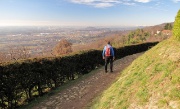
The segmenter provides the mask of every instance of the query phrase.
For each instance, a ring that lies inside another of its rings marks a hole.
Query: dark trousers
[[[106,56],[105,59],[105,70],[107,73],[107,66],[109,62],[110,64],[110,69],[112,73],[113,69],[113,57],[111,56]]]

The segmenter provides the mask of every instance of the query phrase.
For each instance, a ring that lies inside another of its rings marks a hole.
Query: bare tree
[[[22,59],[26,59],[30,57],[30,51],[29,53],[30,50],[26,47],[11,47],[13,46],[9,47],[9,52],[8,53],[10,60],[15,60]]]
[[[62,39],[53,49],[53,54],[56,55],[60,55],[67,54],[72,52],[72,43],[68,42],[66,39]]]
[[[0,63],[7,61],[7,59],[5,53],[1,52],[0,53]]]
[[[30,58],[30,49],[26,47],[20,47],[18,50],[18,55],[19,59],[25,59]]]

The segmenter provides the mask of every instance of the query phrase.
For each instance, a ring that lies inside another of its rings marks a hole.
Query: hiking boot
[[[106,74],[108,71],[105,71]]]
[[[113,72],[112,70],[111,73]]]

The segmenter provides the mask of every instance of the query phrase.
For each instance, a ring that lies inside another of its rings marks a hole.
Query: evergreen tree
[[[167,23],[164,27],[165,30],[172,30],[172,26],[171,23]]]
[[[173,30],[173,37],[178,40],[180,41],[180,10],[179,10],[175,19]]]
[[[172,24],[169,24],[169,30],[172,30],[173,26],[172,28]]]

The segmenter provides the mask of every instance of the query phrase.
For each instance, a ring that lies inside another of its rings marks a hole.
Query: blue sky
[[[0,26],[45,26],[49,25],[64,26],[147,26],[159,24],[169,22],[173,22],[177,13],[180,8],[180,0],[0,0]]]

